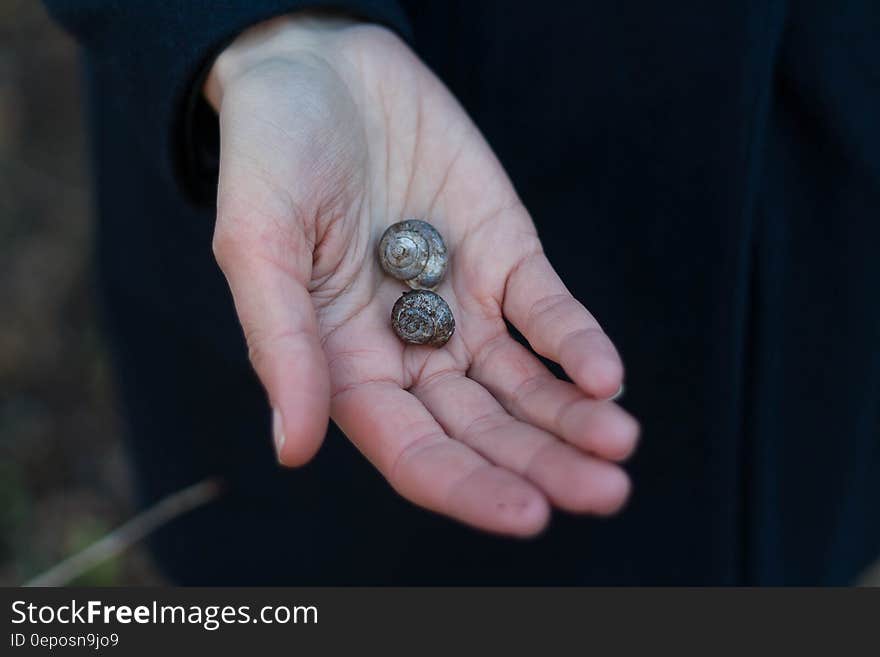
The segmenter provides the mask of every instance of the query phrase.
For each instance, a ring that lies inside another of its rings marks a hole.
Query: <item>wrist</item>
[[[341,30],[359,24],[358,20],[341,14],[331,13],[301,12],[271,19],[253,26],[243,32],[217,56],[205,81],[202,92],[215,111],[219,111],[225,91],[250,71],[268,61],[294,61],[299,58],[312,56],[319,52],[329,36]]]

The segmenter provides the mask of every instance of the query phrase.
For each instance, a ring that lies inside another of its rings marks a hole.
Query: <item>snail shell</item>
[[[393,306],[391,319],[392,327],[404,343],[437,346],[443,346],[454,333],[455,324],[452,312],[447,303],[437,294],[428,290],[405,291]]]
[[[380,262],[384,271],[395,278],[404,281],[413,289],[432,289],[442,281],[446,271],[448,260],[448,253],[444,242],[438,231],[429,223],[419,220],[404,220],[388,227],[380,240],[378,249]]]

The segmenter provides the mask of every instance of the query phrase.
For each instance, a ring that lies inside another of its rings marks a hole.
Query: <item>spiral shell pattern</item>
[[[403,293],[393,306],[391,319],[392,327],[403,342],[410,344],[442,346],[450,339],[456,328],[452,312],[447,303],[437,294],[428,290],[414,290]]]
[[[444,241],[438,231],[430,224],[420,220],[410,219],[393,224],[386,229],[378,245],[379,259],[384,271],[395,278],[404,281],[413,289],[432,289],[441,282],[447,269],[448,255]]]

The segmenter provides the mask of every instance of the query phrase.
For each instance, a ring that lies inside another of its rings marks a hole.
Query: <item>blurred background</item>
[[[0,4],[0,585],[18,585],[103,535],[131,516],[129,478],[120,440],[120,424],[115,407],[111,375],[96,321],[91,262],[91,194],[87,143],[84,135],[76,44],[50,20],[37,0],[3,0]],[[84,584],[149,584],[161,581],[142,548],[137,548],[90,571],[76,582]]]
[[[100,538],[131,517],[130,478],[125,459],[107,357],[97,324],[91,265],[91,197],[89,163],[83,124],[77,51],[74,42],[50,21],[40,3],[35,0],[3,0],[0,4],[0,585],[19,585]],[[137,545],[131,550],[91,570],[74,582],[86,585],[149,585],[163,582],[143,548]],[[880,566],[865,577],[864,583],[880,585]]]

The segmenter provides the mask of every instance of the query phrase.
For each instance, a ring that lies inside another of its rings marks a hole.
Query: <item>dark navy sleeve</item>
[[[190,200],[199,203],[212,203],[216,192],[216,174],[219,134],[216,115],[201,96],[201,84],[214,58],[241,31],[263,20],[294,11],[309,9],[327,9],[338,10],[389,27],[405,38],[409,37],[409,25],[404,12],[395,0],[201,0],[146,2],[132,2],[128,0],[44,0],[50,12],[84,47],[90,65],[103,69],[114,82],[112,89],[103,89],[102,93],[118,94],[114,102],[121,112],[134,113],[126,119],[141,128],[131,137],[141,142],[135,146],[150,150],[161,175],[173,178]]]

